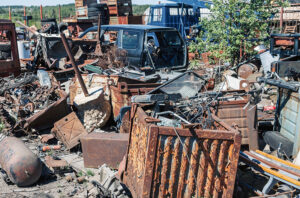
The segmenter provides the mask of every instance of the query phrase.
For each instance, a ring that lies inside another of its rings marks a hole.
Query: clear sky
[[[49,5],[66,4],[70,3],[74,3],[76,1],[74,0],[0,0],[0,6],[11,5],[28,5],[26,6],[35,5],[45,5],[43,6]],[[133,4],[157,4],[159,0],[132,0]],[[161,2],[166,2],[165,0],[161,0]]]

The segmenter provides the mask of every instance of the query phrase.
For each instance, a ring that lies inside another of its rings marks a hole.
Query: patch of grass
[[[87,170],[87,176],[94,176],[95,175],[93,171],[91,170]]]
[[[80,177],[86,175],[81,171],[77,173],[77,176]]]
[[[5,126],[4,125],[4,124],[0,118],[0,134],[2,132]]]

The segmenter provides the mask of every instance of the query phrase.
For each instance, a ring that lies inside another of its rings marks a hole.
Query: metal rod
[[[43,18],[43,7],[44,6],[40,5],[40,15],[41,21]]]
[[[9,20],[12,20],[11,11],[11,7],[9,5]]]
[[[61,19],[61,5],[59,3],[59,22],[63,21]]]
[[[27,25],[26,14],[26,6],[24,6],[24,24]]]
[[[166,112],[162,112],[156,113],[156,117],[157,119],[158,115],[161,115],[170,114],[179,119],[187,124],[192,124],[190,122],[180,116],[175,113],[171,111],[164,111]]]
[[[71,53],[71,51],[66,38],[64,34],[65,33],[60,33],[61,38],[64,45],[66,51],[69,57],[69,59],[70,59],[75,72],[78,80],[80,84],[84,94],[86,97],[89,96],[87,89],[85,85],[82,77],[78,68],[78,67],[75,62],[74,58]]]
[[[16,23],[17,23],[23,27],[27,30],[31,32],[36,35],[40,35],[40,33],[32,29],[26,25],[19,21],[16,21]]]
[[[280,12],[280,33],[284,32],[283,31],[283,15],[284,11],[283,7],[281,7]],[[281,1],[284,2],[283,0]]]

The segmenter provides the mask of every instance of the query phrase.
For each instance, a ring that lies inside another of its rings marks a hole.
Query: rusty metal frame
[[[132,109],[132,118],[125,170],[123,181],[130,189],[133,197],[190,197],[194,196],[199,197],[232,197],[233,193],[238,161],[239,152],[241,143],[241,136],[238,131],[234,130],[228,125],[223,126],[224,122],[216,117],[217,121],[221,126],[222,130],[195,129],[191,128],[187,129],[167,127],[159,127],[154,124],[157,120],[147,116],[142,108],[134,105]],[[187,152],[186,152],[177,135],[177,133],[184,142]],[[187,156],[191,156],[189,161]]]
[[[5,31],[3,30],[10,32],[11,36],[11,41],[10,39],[11,44],[12,60],[0,60],[0,77],[5,77],[10,75],[13,74],[17,77],[20,73],[21,72],[20,63],[18,51],[17,40],[15,28],[15,24],[8,20],[0,20],[0,31]]]

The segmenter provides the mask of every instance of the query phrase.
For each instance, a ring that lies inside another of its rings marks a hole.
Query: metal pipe
[[[283,15],[284,11],[283,7],[281,7],[280,14],[280,33],[282,33],[282,32],[283,28],[282,30],[283,26]],[[283,0],[282,1],[283,3]]]
[[[59,22],[63,21],[61,19],[61,5],[59,3]]]
[[[156,113],[156,118],[158,118],[158,115],[163,115],[170,114],[174,116],[187,124],[191,124],[191,123],[177,114],[171,111],[164,111],[166,112],[162,112]]]
[[[12,20],[11,13],[11,7],[9,5],[9,20]]]
[[[43,18],[43,7],[44,6],[40,5],[40,15],[41,21]]]
[[[24,6],[24,16],[25,20],[24,18],[24,24],[27,25],[26,14],[26,6]]]
[[[82,77],[78,68],[78,66],[77,66],[73,56],[72,57],[71,51],[66,38],[64,34],[65,33],[60,33],[61,38],[64,45],[66,51],[69,57],[69,59],[70,59],[75,72],[78,80],[80,84],[84,94],[86,97],[90,95],[89,94],[85,85]]]
[[[31,29],[31,28],[19,21],[16,21],[16,23],[17,23],[23,27],[27,30],[38,36],[39,34],[40,36],[40,33],[36,31]]]

